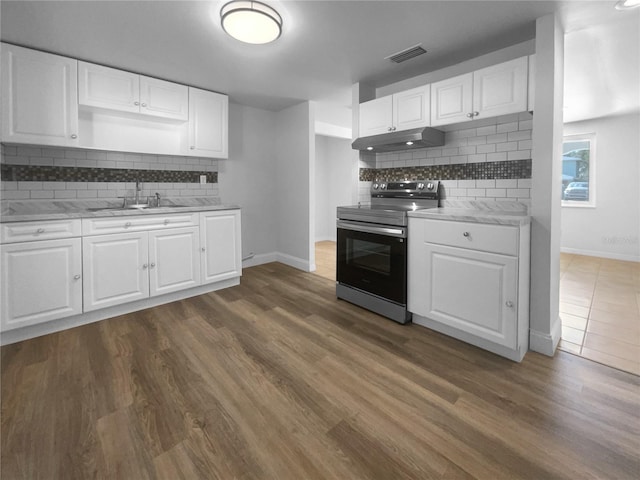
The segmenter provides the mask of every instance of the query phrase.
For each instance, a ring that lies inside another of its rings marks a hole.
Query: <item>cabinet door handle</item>
[[[154,268],[156,265],[156,264],[152,262],[150,265],[150,268]]]
[[[146,264],[143,264],[142,268],[145,269],[149,268],[147,267],[149,266],[145,263]]]
[[[205,247],[201,247],[201,251],[204,252],[205,252],[206,248],[205,250]]]
[[[478,111],[474,111],[472,115],[475,117],[475,116],[479,116],[479,112]]]
[[[81,277],[81,275],[77,274],[72,277],[76,280],[80,279]]]
[[[146,103],[142,103],[141,105],[142,107],[146,107],[148,105]]]
[[[190,146],[190,148],[191,150],[195,150],[195,146]]]
[[[514,306],[513,302],[509,301],[507,301],[506,304],[507,307],[512,308]]]
[[[43,228],[38,228],[36,233],[39,234],[41,234],[45,232],[45,229]]]
[[[136,102],[135,100],[134,105],[139,106],[140,104],[137,100]]]
[[[73,139],[77,139],[78,137],[78,135],[76,134],[72,134],[69,136]]]
[[[468,113],[467,112],[466,117],[471,118],[473,118],[474,114],[473,116],[473,113]]]
[[[465,237],[469,237],[470,235],[470,233],[466,231],[464,233],[463,231],[463,236]]]

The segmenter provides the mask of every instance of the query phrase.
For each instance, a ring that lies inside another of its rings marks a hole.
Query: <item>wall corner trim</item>
[[[537,352],[549,356],[554,356],[557,347],[561,337],[561,321],[560,317],[557,317],[551,328],[551,333],[549,334],[531,329],[529,337],[529,350]]]

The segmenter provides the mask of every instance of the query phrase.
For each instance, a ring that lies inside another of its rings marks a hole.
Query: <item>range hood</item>
[[[364,151],[369,151],[373,153],[380,152],[407,151],[411,149],[440,146],[444,145],[444,132],[429,127],[420,128],[363,137],[356,139],[352,144],[353,149]]]

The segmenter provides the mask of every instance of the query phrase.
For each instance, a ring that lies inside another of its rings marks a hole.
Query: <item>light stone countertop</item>
[[[89,218],[146,215],[238,209],[238,205],[220,203],[219,198],[176,198],[164,200],[165,206],[140,209],[136,208],[119,208],[122,202],[104,201],[63,201],[35,202],[21,201],[3,202],[0,218],[0,223],[36,221],[62,220],[72,218]]]
[[[468,204],[451,205],[438,208],[417,210],[412,212],[408,212],[408,217],[421,218],[455,221],[516,226],[531,224],[531,216],[527,213],[526,208],[519,209],[516,205],[501,205],[501,202],[467,202]]]

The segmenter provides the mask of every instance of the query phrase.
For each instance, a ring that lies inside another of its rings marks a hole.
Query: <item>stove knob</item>
[[[423,190],[425,188],[425,184],[423,183],[419,183],[417,186],[417,187],[419,190]]]
[[[433,190],[434,188],[434,184],[430,182],[427,185],[427,189],[429,190]]]
[[[384,190],[386,189],[387,185],[384,183],[383,182],[380,186],[381,189]]]
[[[376,183],[373,184],[373,189],[376,190],[378,189],[379,185]]]

